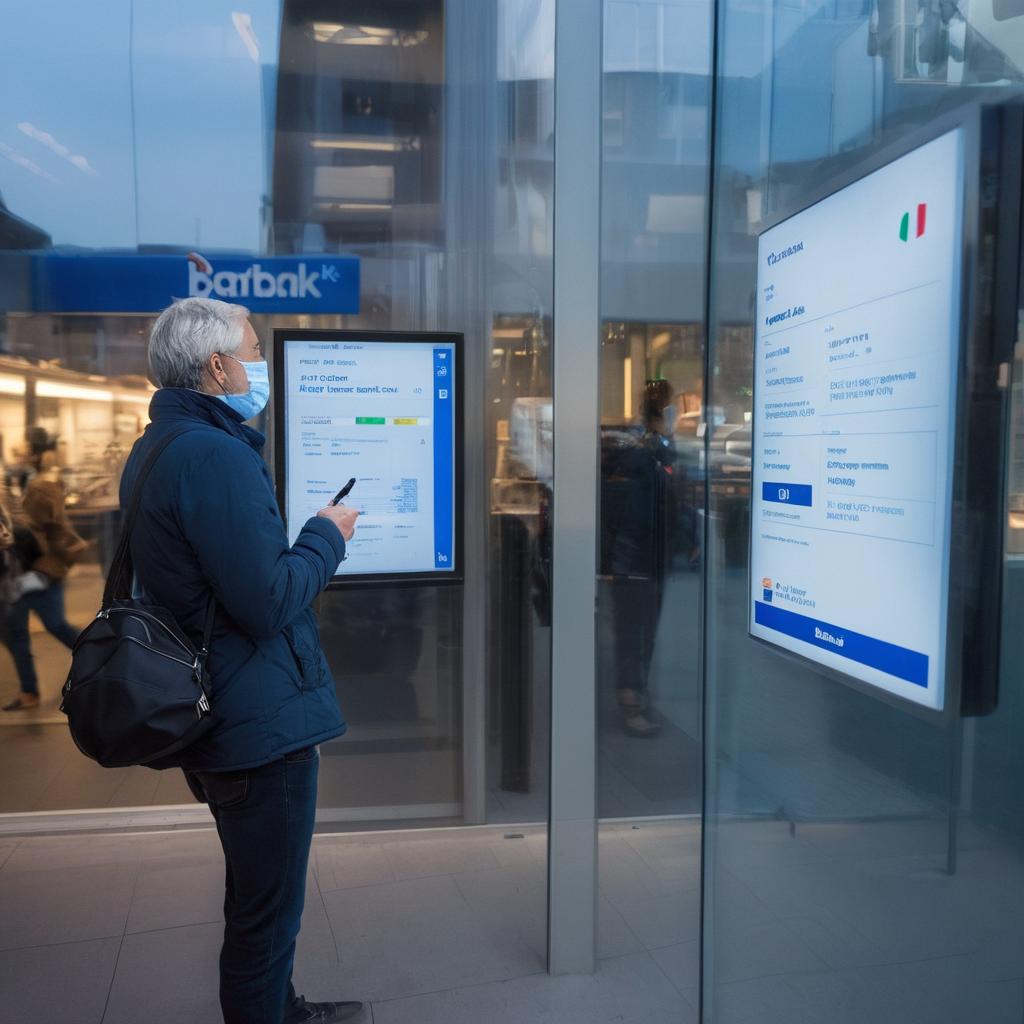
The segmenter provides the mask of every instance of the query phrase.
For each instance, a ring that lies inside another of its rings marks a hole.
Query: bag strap
[[[171,442],[183,434],[198,428],[187,426],[168,432],[155,444],[144,461],[137,478],[128,504],[119,542],[110,566],[103,595],[103,606],[108,607],[119,597],[130,598],[132,593],[133,569],[130,547],[130,539],[141,502],[145,482],[159,457]],[[208,647],[213,615],[213,600],[211,595],[203,647]]]

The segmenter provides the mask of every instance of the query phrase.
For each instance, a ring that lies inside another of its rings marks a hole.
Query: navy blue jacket
[[[218,602],[208,665],[212,682],[214,725],[207,735],[179,755],[181,767],[196,770],[239,770],[266,764],[290,752],[343,734],[345,727],[310,605],[326,586],[344,555],[345,543],[338,528],[326,518],[311,518],[290,548],[270,475],[261,454],[265,439],[218,398],[183,389],[162,389],[154,395],[150,409],[152,421],[129,455],[121,485],[121,504],[126,507],[136,478],[153,443],[168,431],[184,425],[194,428],[168,444],[147,480],[130,546],[135,573],[145,599],[168,609],[198,645],[210,589]]]

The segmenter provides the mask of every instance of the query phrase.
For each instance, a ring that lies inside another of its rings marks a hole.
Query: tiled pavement
[[[686,1024],[696,1021],[696,872],[673,875],[670,846],[695,850],[696,825],[687,821],[674,826],[610,827],[604,831],[606,883],[600,906],[600,969],[594,977],[550,978],[545,972],[546,837],[541,829],[516,830],[523,838],[507,839],[501,830],[485,829],[316,837],[296,967],[296,987],[310,998],[357,997],[372,1003],[367,1019],[386,1024],[479,1024],[483,1022]],[[216,1024],[222,864],[215,834],[207,830],[149,835],[25,838],[0,844],[0,1024],[33,1020],[74,1024]]]

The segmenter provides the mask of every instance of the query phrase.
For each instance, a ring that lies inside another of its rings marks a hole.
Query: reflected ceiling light
[[[342,45],[387,46],[409,47],[421,44],[428,38],[429,33],[423,30],[403,31],[395,28],[357,25],[346,25],[339,23],[315,21],[310,24],[314,38],[319,42]]]
[[[39,381],[36,385],[36,393],[39,397],[112,402],[114,398],[113,392],[109,390],[72,385],[68,385],[50,381]]]
[[[342,202],[322,202],[317,204],[318,208],[327,210],[344,211],[389,211],[393,209],[393,204],[389,203],[364,203]]]
[[[79,154],[75,154],[66,146],[62,144],[50,133],[40,129],[30,122],[20,122],[17,126],[22,133],[45,146],[61,158],[66,160],[84,173],[94,176],[98,173],[92,168],[86,157]]]
[[[26,382],[24,378],[10,375],[0,375],[0,394],[15,395],[24,395],[26,392]]]
[[[246,12],[232,12],[232,21],[253,62],[259,64],[260,59],[259,45],[252,24],[251,16]]]
[[[420,138],[412,137],[399,139],[350,136],[336,139],[318,138],[311,140],[311,146],[316,149],[328,149],[387,152],[416,151],[420,149]]]

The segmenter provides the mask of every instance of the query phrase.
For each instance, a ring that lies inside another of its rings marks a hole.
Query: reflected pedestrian
[[[10,712],[38,708],[41,699],[30,634],[30,613],[35,612],[48,632],[70,650],[81,632],[66,619],[64,580],[89,545],[73,529],[67,519],[64,490],[57,471],[55,455],[49,451],[40,458],[40,470],[27,484],[22,502],[24,524],[13,527],[13,578],[8,587],[10,602],[5,608],[2,638],[14,660],[20,687],[20,695],[3,706],[3,711]]]

